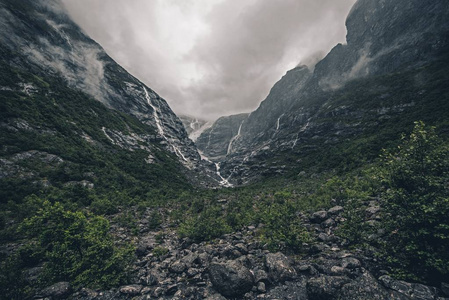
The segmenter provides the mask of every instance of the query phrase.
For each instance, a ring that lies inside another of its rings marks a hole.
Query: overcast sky
[[[63,0],[73,19],[121,65],[163,97],[177,114],[185,114],[210,119],[225,115],[253,111],[267,95],[271,87],[290,69],[301,63],[307,63],[316,57],[323,56],[336,44],[345,41],[346,30],[344,24],[347,15],[355,0]]]

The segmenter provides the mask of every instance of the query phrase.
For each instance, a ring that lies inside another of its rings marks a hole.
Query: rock
[[[171,284],[173,285],[169,285],[166,290],[166,294],[168,295],[172,295],[175,294],[178,290],[178,285],[176,284]]]
[[[187,276],[192,277],[193,277],[201,272],[199,271],[201,270],[194,268],[189,268],[187,271]]]
[[[423,300],[431,300],[435,299],[435,298],[438,293],[439,292],[435,289],[437,288],[427,286],[422,284],[420,284],[414,283],[416,284],[412,284],[413,288],[412,297],[412,299]]]
[[[240,296],[251,290],[254,281],[252,273],[245,267],[239,263],[235,261],[229,261],[225,263],[212,263],[209,268],[209,276],[214,288],[224,296]]]
[[[214,294],[206,298],[206,300],[226,300],[226,298],[219,294]]]
[[[72,290],[69,282],[58,282],[46,288],[41,291],[41,295],[44,297],[50,297],[56,299],[63,299],[67,297],[68,297]]]
[[[255,270],[254,273],[254,280],[256,283],[261,281],[268,282],[268,274],[263,270]]]
[[[157,284],[158,282],[158,278],[152,274],[149,274],[148,276],[141,278],[141,283],[147,286],[152,286]]]
[[[239,243],[235,245],[235,247],[240,253],[244,255],[248,254],[248,250],[246,246],[242,243]]]
[[[257,291],[261,293],[265,293],[266,291],[266,287],[264,282],[258,282],[257,289]]]
[[[306,281],[304,278],[300,280],[293,282],[289,281],[282,285],[279,285],[269,290],[265,295],[265,299],[283,299],[300,300],[304,300],[308,299],[307,294],[306,285]]]
[[[342,213],[344,209],[342,206],[335,206],[331,208],[327,211],[327,212],[330,217],[338,215]]]
[[[336,225],[335,221],[331,218],[326,219],[323,223],[322,221],[321,225],[323,228],[327,228],[334,227]]]
[[[384,275],[379,278],[380,282],[386,287],[413,299],[422,300],[426,300],[435,299],[438,292],[436,288],[427,286],[420,284],[415,284],[397,280],[392,279],[389,275]]]
[[[197,261],[198,259],[198,255],[194,253],[189,253],[188,255],[184,256],[181,260],[186,266],[188,268],[192,267],[193,263]]]
[[[358,259],[351,257],[345,257],[347,258],[343,258],[342,263],[342,267],[345,268],[352,269],[356,268],[361,267],[361,263]]]
[[[338,293],[338,299],[353,300],[391,300],[396,299],[405,300],[409,298],[394,292],[393,293],[389,292],[382,287],[370,273],[366,272],[364,274],[349,283],[344,285]]]
[[[293,279],[297,276],[295,269],[291,265],[289,260],[283,253],[277,252],[279,253],[269,253],[266,257],[265,264],[268,270],[269,278],[272,282],[284,282],[284,281]]]
[[[449,283],[443,283],[445,282],[441,283],[441,289],[443,293],[445,296],[449,296]]]
[[[369,207],[364,211],[366,212],[368,216],[372,216],[380,212],[381,208],[378,206],[371,206],[373,207]]]
[[[327,219],[328,214],[327,213],[326,211],[318,211],[314,213],[313,213],[310,218],[309,218],[312,223],[320,223]]]
[[[342,276],[325,276],[318,277],[309,279],[307,283],[307,293],[310,300],[324,300],[335,299],[338,291],[343,285],[350,282],[349,278]]]
[[[333,266],[331,269],[331,273],[334,275],[343,275],[345,272],[345,268],[338,266]]]
[[[155,298],[159,298],[163,295],[164,291],[165,290],[161,287],[158,287],[154,290],[153,295]]]
[[[119,289],[120,293],[131,296],[134,296],[139,295],[143,287],[140,285],[126,285],[128,286],[123,286]]]
[[[147,246],[144,244],[140,243],[136,248],[136,254],[138,257],[142,257],[148,253]]]
[[[326,249],[326,245],[322,244],[315,244],[313,245],[312,245],[309,252],[312,254],[314,254],[324,251]]]
[[[330,236],[324,233],[320,233],[318,236],[318,240],[322,241],[323,242],[328,242],[334,239],[333,238],[333,237]]]
[[[170,272],[171,272],[179,274],[185,271],[187,267],[186,268],[186,264],[181,261],[175,261],[169,268]]]
[[[243,122],[249,114],[243,114],[233,115],[220,118],[214,122],[212,126],[203,131],[196,141],[197,147],[209,158],[213,160],[225,157],[228,151],[232,151],[232,146],[229,145],[235,136],[237,136]]]

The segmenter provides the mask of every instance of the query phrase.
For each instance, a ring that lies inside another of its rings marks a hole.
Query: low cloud
[[[275,82],[288,70],[299,64],[306,64],[312,67],[321,58],[338,42],[344,42],[346,31],[344,25],[345,18],[355,0],[285,0],[273,1],[251,0],[240,1],[226,0],[132,0],[62,0],[72,17],[89,35],[102,45],[111,56],[130,72],[164,97],[176,113],[211,119],[224,115],[252,111],[263,100]]]

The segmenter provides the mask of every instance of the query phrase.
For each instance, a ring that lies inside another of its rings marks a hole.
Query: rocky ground
[[[41,291],[34,299],[61,299],[65,298],[85,300],[96,299],[296,299],[308,300],[329,299],[393,299],[440,300],[449,299],[449,285],[443,283],[439,288],[395,280],[372,267],[376,262],[375,258],[368,257],[360,250],[351,251],[345,248],[345,242],[333,233],[344,220],[342,216],[343,208],[338,205],[326,211],[321,211],[302,217],[306,226],[315,238],[317,242],[312,245],[304,245],[305,253],[300,255],[293,253],[270,253],[257,238],[260,226],[250,226],[239,232],[225,235],[211,242],[194,243],[188,239],[180,239],[173,230],[168,227],[157,232],[146,229],[147,220],[143,218],[138,225],[141,232],[138,239],[136,252],[138,259],[135,265],[136,275],[132,284],[107,291],[96,291],[88,289],[73,291],[68,283],[60,282]],[[375,220],[378,209],[374,204],[366,210]],[[128,235],[122,232],[122,238],[129,239]]]

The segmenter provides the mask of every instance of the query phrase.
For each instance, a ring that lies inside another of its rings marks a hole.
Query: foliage
[[[158,258],[163,256],[166,255],[169,251],[168,249],[164,247],[158,246],[159,247],[155,247],[152,252],[155,257],[159,257]]]
[[[264,226],[261,232],[261,237],[262,241],[267,243],[268,247],[271,251],[276,251],[289,249],[292,250],[301,250],[303,243],[309,243],[311,239],[306,229],[302,224],[299,217],[296,214],[296,209],[292,202],[288,200],[284,202],[276,202],[263,205],[259,214],[258,215],[260,221]]]
[[[49,283],[61,280],[71,281],[75,286],[102,287],[110,287],[125,282],[128,274],[127,268],[133,257],[133,248],[129,246],[125,247],[116,247],[109,232],[109,223],[106,219],[79,211],[74,212],[66,210],[58,201],[52,204],[48,201],[43,201],[42,207],[36,212],[35,216],[26,219],[22,225],[22,230],[31,236],[37,238],[39,248],[42,249],[45,266],[42,281]]]
[[[192,216],[185,221],[180,227],[178,231],[181,237],[188,237],[196,241],[211,240],[231,231],[231,227],[226,223],[226,221],[222,215],[219,206],[209,206],[204,209],[200,214]]]
[[[416,122],[414,130],[408,138],[404,136],[401,143],[395,151],[386,151],[383,155],[383,169],[380,174],[380,178],[385,188],[382,196],[385,213],[383,223],[387,233],[384,246],[384,254],[391,268],[404,277],[414,279],[421,279],[437,282],[443,278],[449,278],[449,149],[448,145],[437,137],[433,127],[427,127],[421,122]]]

